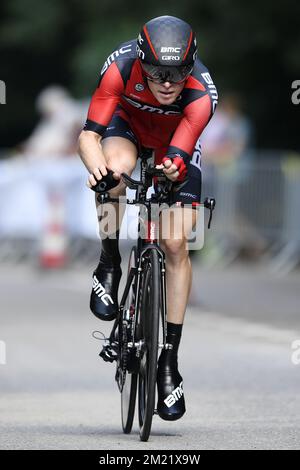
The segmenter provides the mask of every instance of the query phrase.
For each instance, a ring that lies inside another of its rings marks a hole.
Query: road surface
[[[121,430],[120,417],[120,399],[114,379],[114,365],[105,363],[97,356],[102,344],[91,337],[92,330],[100,329],[108,333],[108,325],[98,321],[87,309],[90,286],[90,270],[86,267],[49,274],[24,266],[16,268],[2,266],[0,270],[0,339],[6,343],[6,365],[0,365],[0,449],[117,449],[293,449],[300,448],[300,366],[291,362],[291,342],[300,338],[299,313],[299,274],[285,279],[269,278],[265,272],[254,269],[230,268],[223,272],[195,270],[191,305],[187,312],[179,362],[184,381],[187,413],[181,420],[171,423],[154,416],[151,439],[146,443],[139,442],[137,419],[131,435],[124,435]]]

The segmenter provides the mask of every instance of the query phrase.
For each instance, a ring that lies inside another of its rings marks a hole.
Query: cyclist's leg
[[[127,120],[125,112],[118,107],[106,131],[103,136],[101,143],[104,155],[105,156],[108,168],[120,174],[124,172],[131,174],[136,165],[137,158],[138,154],[137,149],[138,145],[138,141]],[[110,229],[112,234],[116,233],[120,228],[126,206],[124,205],[117,211],[118,203],[113,204],[115,205],[110,204],[110,209],[113,205],[116,211],[116,217],[111,217],[110,224]],[[109,191],[110,195],[113,197],[117,197],[126,194],[126,189],[124,183],[120,182],[119,185]],[[96,205],[98,210],[98,203],[96,197]],[[105,204],[103,207],[103,212],[105,209]],[[101,233],[101,226],[100,228],[100,235]]]
[[[192,273],[191,267],[191,263],[186,245],[186,241],[189,233],[196,222],[196,210],[176,207],[163,210],[161,216],[161,229],[160,244],[165,253],[166,259],[166,279],[167,301],[167,343],[172,345],[172,349],[162,350],[158,363],[157,381],[158,393],[157,412],[162,419],[169,420],[176,420],[182,417],[185,412],[185,401],[183,391],[183,380],[181,375],[178,370],[178,351],[180,343],[185,312],[190,290]]]
[[[172,349],[163,350],[159,358],[157,379],[158,395],[157,411],[161,418],[168,420],[177,420],[185,413],[185,403],[183,391],[183,380],[178,370],[178,350],[180,342],[185,312],[191,287],[192,271],[187,244],[188,236],[197,222],[198,211],[189,207],[182,208],[173,206],[173,208],[163,210],[161,215],[160,234],[160,242],[166,256],[167,314],[167,342],[172,345]],[[201,171],[199,158],[199,166],[189,163],[188,168],[188,181],[174,194],[173,201],[190,204],[201,201]]]
[[[123,137],[111,136],[102,140],[102,145],[104,156],[105,156],[108,168],[120,174],[124,172],[130,175],[134,169],[137,161],[137,148],[133,142]],[[98,215],[101,211],[103,215],[106,210],[110,212],[109,207],[115,207],[115,215],[110,222],[109,233],[113,234],[120,229],[123,216],[126,208],[126,204],[121,204],[119,209],[119,203],[112,203],[104,204],[99,210],[99,204],[96,196],[96,204]],[[124,196],[126,193],[126,187],[124,183],[120,181],[120,183],[114,188],[109,191],[110,197],[115,197]],[[100,235],[103,230],[99,225]],[[101,221],[99,220],[100,225],[101,225]]]
[[[121,205],[120,209],[118,203],[108,203],[103,205],[99,205],[96,198],[97,213],[99,222],[99,232],[102,242],[100,260],[98,265],[93,275],[93,287],[91,295],[90,306],[93,313],[99,318],[105,320],[111,320],[116,316],[118,305],[118,288],[122,272],[120,266],[121,259],[119,251],[119,232],[126,205]],[[124,172],[131,174],[136,164],[137,158],[137,148],[134,135],[126,122],[117,114],[113,119],[101,142],[108,168],[120,174]],[[121,195],[125,195],[125,186],[121,181],[117,186],[109,191],[111,197],[117,197]]]
[[[161,226],[160,243],[165,253],[166,259],[166,273],[168,322],[179,324],[183,324],[185,312],[190,292],[192,279],[192,271],[187,242],[190,233],[197,222],[198,212],[191,208],[185,208],[176,207],[163,210],[161,216]]]
[[[168,321],[177,324],[183,323],[186,308],[190,292],[192,279],[192,272],[191,263],[187,246],[187,240],[191,232],[197,221],[198,211],[189,207],[182,208],[178,207],[163,210],[161,216],[161,223],[160,242],[165,252],[166,258],[167,303],[168,309]],[[200,144],[198,140],[191,162],[188,165],[188,180],[178,191],[174,192],[173,201],[191,205],[193,203],[199,203],[201,199],[201,159]],[[169,220],[175,221],[171,224],[169,230]],[[177,215],[172,217],[174,210]]]
[[[97,194],[95,199],[99,224],[99,232],[102,243],[102,254],[104,254],[118,265],[120,262],[120,257],[118,247],[118,237],[122,221],[126,207],[126,203],[109,203],[101,205],[97,202]],[[106,159],[108,168],[120,174],[123,172],[131,174],[136,165],[137,157],[137,148],[132,142],[125,138],[116,136],[113,136],[103,139],[102,144],[103,152]],[[109,191],[111,197],[125,196],[126,190],[124,183],[120,181],[117,186]]]

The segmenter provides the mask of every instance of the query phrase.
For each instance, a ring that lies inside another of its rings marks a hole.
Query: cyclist
[[[188,204],[200,202],[201,190],[200,144],[199,137],[213,115],[217,102],[217,92],[207,68],[197,58],[197,47],[195,34],[189,24],[178,18],[170,16],[162,16],[151,20],[144,25],[137,39],[123,43],[107,59],[100,73],[100,80],[91,101],[85,126],[79,137],[79,153],[89,173],[87,185],[92,187],[107,174],[107,169],[114,170],[113,176],[117,181],[123,171],[130,175],[136,166],[139,149],[143,147],[154,149],[156,164],[173,183],[172,201]],[[167,341],[174,347],[162,351],[159,359],[157,376],[158,396],[157,410],[161,418],[168,420],[177,420],[185,413],[185,404],[182,386],[182,378],[178,370],[178,352],[185,312],[191,287],[191,264],[186,244],[186,240],[196,221],[197,212],[190,207],[181,208],[183,218],[176,221],[168,239],[159,239],[166,256],[167,308]],[[120,257],[118,242],[122,213],[112,233],[107,238],[102,231],[100,218],[100,232],[102,246],[99,264],[93,274],[93,286],[90,302],[91,311],[101,320],[111,320],[115,318],[118,310],[118,287],[121,276]],[[125,184],[120,183],[109,192],[112,197],[125,196]]]

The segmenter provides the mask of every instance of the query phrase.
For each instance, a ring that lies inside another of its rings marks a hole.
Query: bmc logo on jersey
[[[136,48],[137,56],[142,59],[146,58],[145,57],[145,55],[143,51],[141,50],[139,44],[142,44],[144,41],[144,40],[141,36],[141,34],[139,34],[137,42],[140,43],[138,44],[137,44]]]
[[[107,59],[105,62],[101,71],[101,75],[103,75],[111,64],[112,63],[116,60],[115,59],[121,55],[131,51],[132,49],[132,44],[130,44],[128,45],[123,47],[118,50],[114,51]]]
[[[146,111],[152,113],[167,115],[178,115],[182,114],[181,111],[165,110],[158,108],[142,103],[133,100],[125,96],[123,96],[123,100],[124,98],[129,104],[142,111]]]
[[[139,58],[144,59],[145,57],[145,56],[144,52],[140,49],[139,45],[136,46],[136,51]]]
[[[206,83],[207,83],[210,95],[211,95],[213,106],[213,112],[214,112],[218,102],[218,94],[216,88],[210,75],[208,72],[206,72],[201,74]]]

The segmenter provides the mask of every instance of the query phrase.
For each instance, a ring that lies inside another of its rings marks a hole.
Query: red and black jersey
[[[178,153],[185,157],[192,155],[196,142],[212,116],[216,107],[218,97],[216,88],[206,67],[197,59],[192,73],[188,78],[180,95],[172,105],[161,105],[156,99],[148,87],[136,51],[136,40],[125,42],[108,57],[101,71],[99,83],[90,103],[87,120],[84,129],[93,131],[102,136],[107,128],[117,107],[121,117],[127,121],[137,137],[142,146],[156,149],[168,146],[168,154]]]

